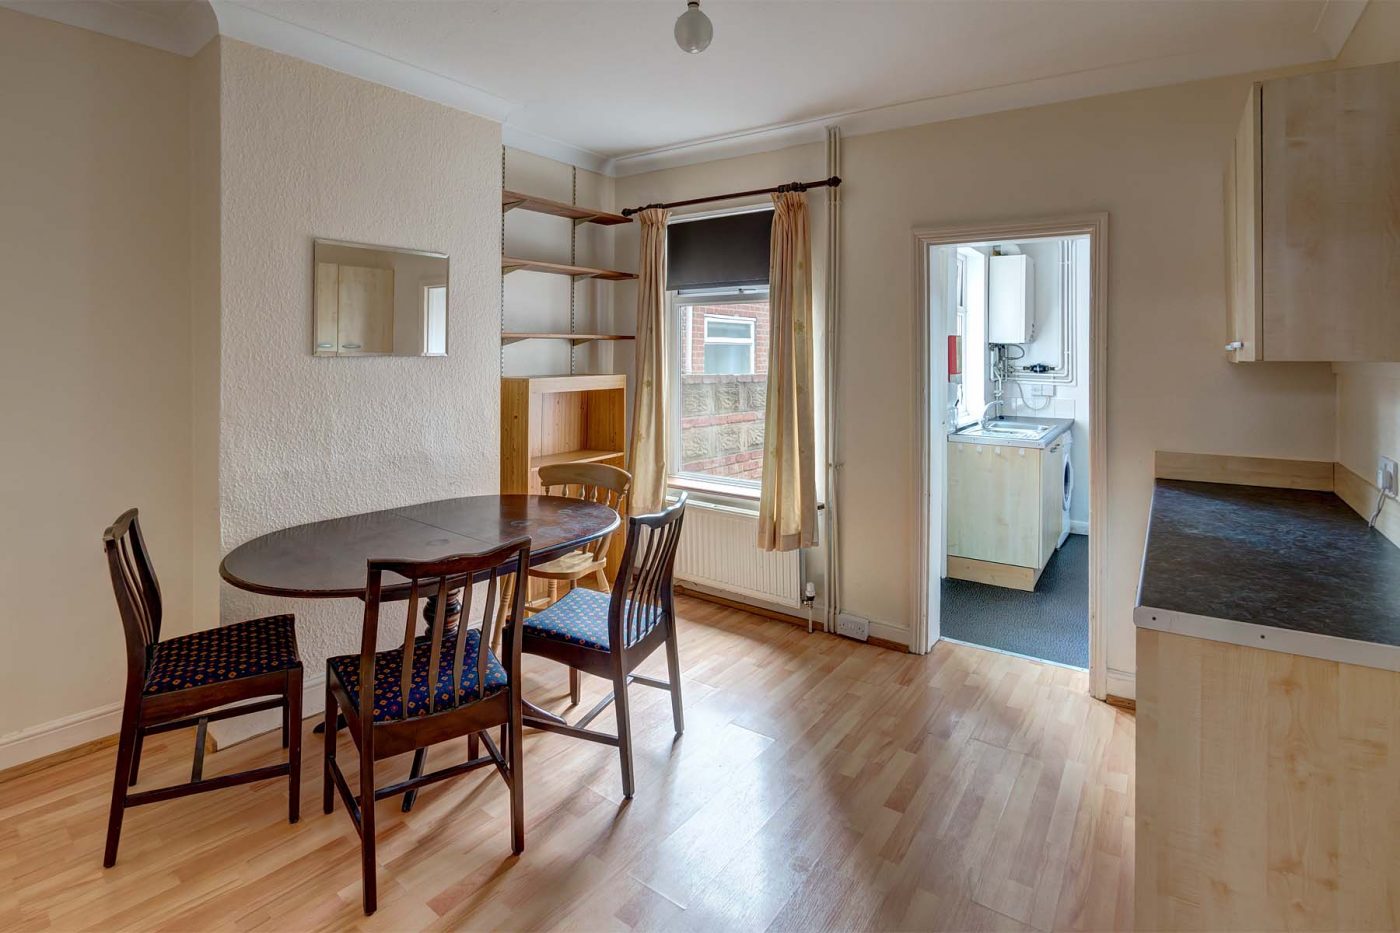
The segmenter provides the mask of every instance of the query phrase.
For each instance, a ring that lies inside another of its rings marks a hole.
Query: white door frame
[[[1089,392],[1089,638],[1090,693],[1101,700],[1107,695],[1107,662],[1102,613],[1107,517],[1107,440],[1105,394],[1107,379],[1108,213],[1100,212],[1009,222],[970,223],[916,228],[912,233],[918,281],[914,291],[916,339],[916,470],[918,488],[914,575],[917,611],[911,649],[924,654],[939,640],[939,587],[931,584],[940,579],[945,542],[930,533],[942,527],[946,445],[940,443],[946,391],[946,321],[931,321],[930,299],[938,278],[930,262],[931,247],[968,243],[1046,237],[1089,237],[1091,266]],[[932,475],[941,477],[938,483],[929,482]]]

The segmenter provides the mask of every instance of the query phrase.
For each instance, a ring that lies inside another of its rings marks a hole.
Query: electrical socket
[[[1383,494],[1391,498],[1396,498],[1400,493],[1400,479],[1397,475],[1397,461],[1391,458],[1382,456],[1379,460],[1376,476],[1376,486]]]
[[[1033,383],[1031,390],[1031,395],[1041,397],[1054,397],[1056,393],[1055,385],[1044,383]]]
[[[868,640],[869,620],[843,613],[838,615],[836,627],[836,634],[864,642]]]

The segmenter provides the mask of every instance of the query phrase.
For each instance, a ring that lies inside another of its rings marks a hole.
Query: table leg
[[[337,715],[336,729],[339,731],[347,728],[348,724],[343,713]],[[313,727],[313,734],[324,734],[326,726],[323,720]]]
[[[445,624],[446,634],[456,630],[460,622],[463,606],[461,596],[461,589],[449,591],[445,613]],[[438,598],[435,593],[426,597],[423,610],[423,618],[430,634],[436,619]]]
[[[452,590],[448,594],[444,620],[445,624],[445,634],[451,634],[459,627],[463,606],[460,590]],[[427,633],[431,634],[437,618],[438,598],[435,593],[426,597],[422,613]],[[415,750],[410,776],[416,778],[422,776],[426,762],[426,747]],[[412,809],[418,793],[416,788],[405,792],[401,806],[402,812],[408,812]]]

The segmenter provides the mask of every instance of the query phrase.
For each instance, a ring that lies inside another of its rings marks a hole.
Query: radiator
[[[800,609],[802,589],[800,551],[766,552],[756,548],[757,516],[752,512],[719,505],[692,501],[688,506],[676,559],[674,574],[678,581],[691,582],[769,603]]]

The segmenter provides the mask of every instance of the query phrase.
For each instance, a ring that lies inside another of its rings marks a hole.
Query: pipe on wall
[[[840,245],[842,187],[832,186],[828,193],[827,244],[825,294],[826,335],[824,368],[825,384],[824,422],[826,455],[826,482],[824,515],[826,523],[826,568],[825,572],[826,632],[834,632],[841,605],[840,591],[839,524],[838,492],[840,464],[837,425],[837,387],[839,343]],[[839,178],[841,167],[841,140],[839,126],[827,126],[826,131],[827,176]]]

